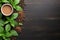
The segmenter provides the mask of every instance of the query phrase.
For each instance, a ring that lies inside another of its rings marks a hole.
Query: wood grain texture
[[[25,4],[26,4],[24,8],[25,16],[26,16],[25,21],[23,26],[24,28],[23,32],[21,34],[18,38],[18,40],[60,40],[60,36],[59,38],[60,34],[60,1],[58,0],[25,0]]]

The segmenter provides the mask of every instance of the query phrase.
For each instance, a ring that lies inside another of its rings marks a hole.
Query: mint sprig
[[[18,13],[13,13],[12,15],[8,16],[3,16],[1,12],[0,13],[0,40],[4,40],[2,39],[7,40],[11,40],[10,37],[14,36],[18,36],[18,34],[15,30],[11,29],[15,27],[18,25],[24,25],[20,22],[19,24],[17,21],[14,20],[18,17]],[[18,5],[20,2],[20,0],[0,0],[0,10],[3,4],[7,4],[7,3],[12,5],[13,9],[14,9],[18,12],[19,11],[23,11],[22,7]]]

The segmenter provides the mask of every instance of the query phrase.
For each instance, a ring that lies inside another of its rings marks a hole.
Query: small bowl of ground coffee
[[[1,8],[1,11],[4,16],[10,16],[13,12],[13,7],[9,4],[3,4]]]

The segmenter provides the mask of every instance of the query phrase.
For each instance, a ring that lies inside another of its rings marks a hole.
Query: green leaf
[[[9,22],[11,19],[10,17],[6,17],[6,18]]]
[[[10,4],[13,5],[14,5],[14,4],[13,0],[9,0]]]
[[[0,18],[2,18],[2,13],[0,13]]]
[[[13,2],[12,4],[12,5],[15,10],[15,6],[16,6]]]
[[[10,38],[6,38],[6,40],[12,40]]]
[[[20,0],[14,0],[14,4],[16,5],[19,4]]]
[[[10,38],[3,37],[4,40],[10,40]]]
[[[2,4],[0,4],[0,9],[2,6]]]
[[[5,23],[4,24],[10,23],[8,22],[10,21],[5,21]]]
[[[3,36],[3,39],[5,40],[7,38]]]
[[[7,3],[9,1],[5,0],[2,0],[2,2]]]
[[[0,26],[0,32],[1,34],[4,30],[4,28]]]
[[[16,27],[15,26],[14,20],[10,20],[10,23],[12,27]]]
[[[0,26],[4,26],[4,21],[2,20],[0,20]]]
[[[8,23],[5,27],[5,31],[7,32],[11,30],[11,27]]]
[[[0,4],[1,2],[1,0],[0,0]]]
[[[7,37],[11,37],[12,36],[10,32],[7,32],[5,36]]]
[[[12,36],[18,36],[18,33],[14,30],[9,31],[11,32]]]
[[[16,19],[18,17],[18,13],[14,13],[11,15],[11,19]]]
[[[10,37],[9,39],[6,38],[6,39],[3,40],[10,40]]]
[[[18,26],[19,25],[17,21],[13,21],[15,22],[15,26]]]
[[[12,27],[14,27],[18,25],[18,24],[15,20],[11,20],[10,23]]]
[[[5,35],[1,33],[0,35],[1,37]]]
[[[19,6],[15,6],[15,9],[18,11],[22,11],[23,9]]]
[[[1,40],[3,40],[1,36],[0,39]]]

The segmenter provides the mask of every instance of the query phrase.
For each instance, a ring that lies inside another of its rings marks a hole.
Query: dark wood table
[[[24,12],[25,10],[25,17],[26,15],[25,21],[23,27],[23,31],[19,37],[18,36],[18,40],[60,40],[60,36],[59,38],[60,34],[60,0],[25,0],[25,5],[26,3],[25,7]]]

